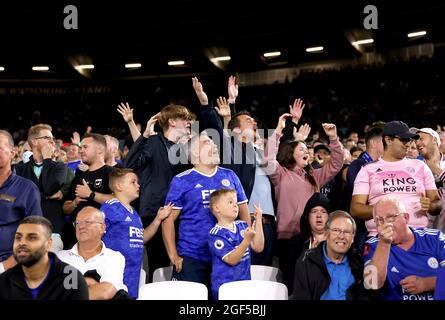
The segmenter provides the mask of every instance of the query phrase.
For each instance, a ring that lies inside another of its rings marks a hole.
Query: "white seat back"
[[[146,282],[146,274],[145,270],[141,268],[139,283],[139,288],[145,284]]]
[[[156,269],[153,273],[153,282],[168,281],[170,281],[171,280],[173,267],[171,266],[167,267],[165,267]]]
[[[251,265],[251,280],[265,280],[269,281],[282,282],[282,275],[281,270],[275,267],[259,265]]]
[[[143,285],[139,290],[139,295],[138,300],[208,300],[208,291],[207,287],[203,284],[195,282],[183,281],[162,281],[158,282],[155,282]]]
[[[260,280],[245,280],[241,281],[236,281],[222,284],[219,289],[219,300],[288,300],[288,291],[287,286],[279,282]]]

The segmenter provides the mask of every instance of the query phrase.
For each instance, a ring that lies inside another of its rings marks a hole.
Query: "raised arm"
[[[118,105],[117,110],[122,116],[124,120],[127,124],[129,128],[133,141],[136,141],[141,134],[136,125],[134,121],[133,115],[133,111],[134,109],[129,106],[128,101],[126,104],[122,103]]]
[[[244,255],[245,252],[249,246],[255,235],[255,227],[256,221],[254,221],[252,226],[250,226],[245,229],[244,238],[239,245],[223,258],[223,261],[228,264],[232,266],[234,266],[239,263]]]

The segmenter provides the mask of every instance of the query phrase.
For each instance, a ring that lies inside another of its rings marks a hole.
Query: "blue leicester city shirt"
[[[405,278],[412,275],[422,277],[429,277],[438,276],[439,268],[445,266],[445,235],[438,230],[424,228],[412,229],[415,237],[415,242],[412,247],[406,251],[396,245],[392,245],[388,262],[387,277],[384,287],[379,292],[380,299],[389,300],[433,300],[433,292],[427,292],[419,294],[410,294],[404,291],[400,285],[400,281]],[[372,237],[365,243],[364,254],[364,258],[365,264],[369,263],[373,256],[378,242],[378,237]]]
[[[143,240],[143,233],[144,229],[139,215],[134,209],[130,212],[118,199],[113,199],[106,201],[99,209],[105,213],[106,232],[103,237],[103,241],[107,247],[113,250],[118,251],[125,257],[124,284],[127,286],[129,295],[134,298],[138,297],[140,273],[142,265],[144,243]]]
[[[173,203],[173,208],[181,210],[179,217],[179,233],[177,249],[180,256],[187,256],[199,260],[211,262],[211,255],[207,243],[209,230],[216,224],[216,220],[210,210],[209,205],[210,194],[215,190],[224,189],[233,189],[236,191],[238,204],[247,202],[247,199],[239,179],[232,170],[219,167],[217,167],[214,173],[210,175],[203,174],[194,169],[187,170],[173,178],[166,199],[166,204]]]
[[[224,227],[216,225],[211,229],[208,238],[208,243],[212,256],[212,270],[211,279],[213,296],[215,300],[217,300],[219,287],[224,283],[251,279],[250,268],[251,263],[250,259],[250,247],[247,248],[242,258],[238,264],[234,266],[229,265],[223,261],[223,258],[229,254],[240,245],[244,238],[244,233],[248,226],[245,221],[238,220],[234,222],[234,230],[230,230]]]

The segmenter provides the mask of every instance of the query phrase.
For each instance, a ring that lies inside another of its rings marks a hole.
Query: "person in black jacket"
[[[83,275],[75,268],[59,260],[55,254],[49,251],[52,244],[51,234],[52,230],[51,222],[45,218],[40,216],[29,216],[22,220],[17,229],[15,236],[13,252],[14,257],[17,261],[17,265],[0,275],[0,300],[88,300],[88,289]]]
[[[325,227],[326,233],[326,240],[321,243],[316,248],[309,250],[298,259],[295,268],[295,278],[293,295],[293,299],[300,300],[348,300],[369,299],[371,295],[370,291],[366,290],[363,284],[363,260],[360,254],[352,245],[354,236],[356,229],[356,225],[352,217],[346,212],[338,210],[331,213]]]
[[[168,105],[161,110],[157,117],[157,121],[163,132],[149,136],[147,132],[139,136],[132,146],[124,162],[124,167],[133,169],[137,171],[141,189],[139,211],[144,228],[151,224],[154,220],[160,207],[164,206],[166,196],[170,186],[170,183],[175,175],[189,168],[191,166],[180,162],[175,164],[169,159],[177,155],[179,161],[182,153],[181,144],[179,144],[191,136],[191,123],[195,117],[186,107],[179,105]],[[170,265],[170,260],[166,252],[163,242],[161,229],[160,229],[146,246],[148,258],[149,274],[149,282],[151,282],[153,271],[161,267],[165,267]]]
[[[44,124],[38,124],[31,127],[28,132],[28,141],[32,149],[33,154],[30,158],[28,162],[19,164],[15,166],[16,174],[34,182],[40,191],[42,212],[44,217],[51,221],[54,233],[61,235],[65,221],[62,209],[63,201],[63,196],[62,189],[67,178],[67,167],[64,163],[52,160],[55,149],[55,144],[51,126]]]

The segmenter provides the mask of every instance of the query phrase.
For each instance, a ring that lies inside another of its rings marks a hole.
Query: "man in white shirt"
[[[101,239],[105,231],[104,214],[99,209],[92,207],[84,207],[78,214],[74,223],[76,234],[77,242],[71,250],[64,250],[57,253],[59,259],[73,266],[83,274],[87,283],[89,290],[89,296],[91,300],[108,300],[113,298],[119,290],[129,291],[123,282],[123,278],[125,265],[125,257],[119,252],[106,248]]]

